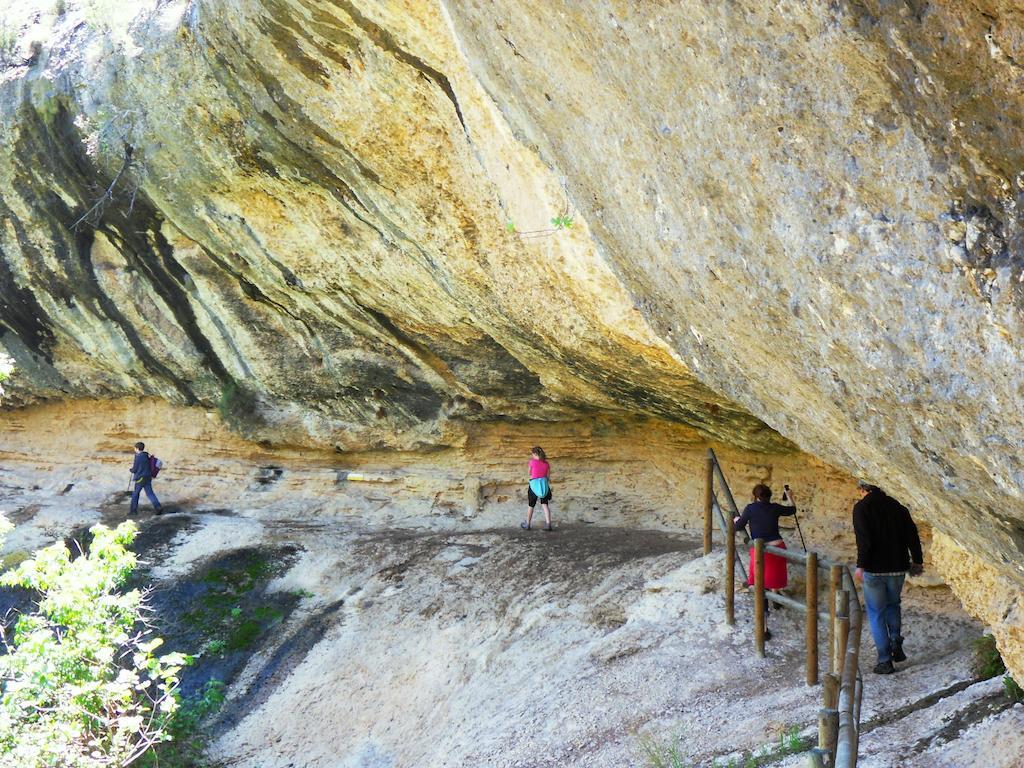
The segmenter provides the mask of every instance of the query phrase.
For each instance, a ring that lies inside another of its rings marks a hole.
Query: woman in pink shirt
[[[520,525],[524,530],[530,530],[535,506],[539,499],[544,512],[545,520],[544,531],[552,531],[551,517],[549,505],[552,495],[549,480],[550,466],[546,459],[545,453],[541,447],[537,446],[532,449],[529,465],[530,480],[528,490],[528,511],[526,521]]]

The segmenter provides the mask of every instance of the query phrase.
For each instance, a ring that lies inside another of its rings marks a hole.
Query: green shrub
[[[167,727],[178,705],[175,693],[181,668],[190,660],[181,653],[154,654],[163,642],[143,626],[144,595],[137,590],[119,592],[137,564],[128,548],[138,531],[133,523],[126,521],[113,530],[99,524],[91,529],[93,539],[87,552],[74,557],[62,542],[45,548],[0,577],[0,585],[30,589],[40,598],[35,612],[19,615],[10,641],[8,625],[0,629],[8,653],[0,658],[0,764],[29,768],[100,768],[125,765],[141,757],[155,744],[171,737]],[[1,519],[0,540],[11,526]]]
[[[1016,702],[1024,702],[1024,689],[1009,675],[1004,675],[1003,680],[1004,691],[1009,698]]]
[[[167,731],[170,738],[144,755],[137,765],[141,768],[201,768],[208,764],[204,755],[206,736],[204,723],[221,709],[225,699],[225,686],[223,682],[214,679],[207,682],[202,691],[197,695],[181,702],[168,724]]]
[[[1005,693],[1011,700],[1019,702],[1024,700],[1024,689],[1009,675],[993,635],[985,634],[973,642],[974,652],[974,658],[972,664],[972,670],[977,677],[982,680],[990,679],[999,675],[1003,675],[1003,685]]]
[[[974,656],[972,663],[972,670],[976,677],[982,680],[988,679],[1004,673],[1006,669],[994,637],[988,633],[973,641]]]

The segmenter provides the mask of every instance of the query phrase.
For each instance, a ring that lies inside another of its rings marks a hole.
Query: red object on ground
[[[778,589],[785,588],[788,582],[787,562],[783,557],[766,552],[764,557],[765,561],[765,589]],[[755,548],[751,545],[749,552],[748,585],[754,585],[755,573]],[[775,545],[782,549],[788,549],[783,541]]]

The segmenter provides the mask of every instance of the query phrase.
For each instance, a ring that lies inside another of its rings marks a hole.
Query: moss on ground
[[[257,603],[254,593],[261,592],[267,581],[286,571],[286,563],[263,552],[239,552],[235,557],[210,568],[198,581],[202,589],[192,607],[182,615],[182,621],[200,632],[205,641],[205,652],[210,653],[241,651],[250,649],[265,632],[284,618],[286,612],[278,606]]]

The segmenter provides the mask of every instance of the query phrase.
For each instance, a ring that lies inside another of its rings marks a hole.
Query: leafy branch
[[[0,576],[0,586],[25,588],[38,594],[37,610],[3,618],[0,636],[7,653],[0,655],[0,764],[35,768],[72,764],[78,768],[111,768],[129,765],[170,736],[168,726],[178,706],[177,692],[180,672],[192,659],[181,653],[156,654],[163,641],[154,636],[143,615],[146,593],[138,590],[122,591],[137,562],[128,548],[138,531],[130,521],[112,530],[101,524],[92,528],[93,539],[88,551],[73,558],[63,542],[47,547]],[[0,540],[11,527],[0,518]]]

